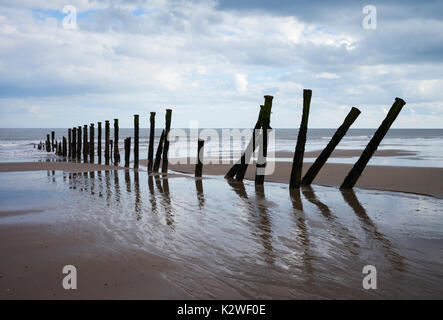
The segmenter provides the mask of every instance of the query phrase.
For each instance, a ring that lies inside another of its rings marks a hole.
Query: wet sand
[[[114,166],[108,166],[100,164],[83,163],[75,162],[52,162],[49,161],[45,162],[10,162],[0,163],[0,172],[13,172],[28,171],[51,170],[59,170],[67,172],[85,172],[101,170],[108,170],[123,169],[122,167]]]

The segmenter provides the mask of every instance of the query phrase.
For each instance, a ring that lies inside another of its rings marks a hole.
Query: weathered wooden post
[[[163,130],[161,135],[159,143],[157,148],[155,160],[153,170],[153,172],[158,172],[160,164],[162,154],[164,138],[165,138],[165,130]]]
[[[55,151],[56,145],[54,144],[55,136],[55,131],[52,131],[51,134],[51,140],[52,142],[51,147],[51,151]]]
[[[364,150],[359,159],[354,165],[348,174],[339,189],[348,189],[353,188],[373,154],[377,149],[380,143],[406,103],[403,99],[397,97],[394,102],[385,118]]]
[[[47,134],[46,145],[46,151],[49,152],[51,151],[51,146],[50,148],[51,143],[50,140],[50,136],[51,135]]]
[[[112,164],[113,162],[113,141],[111,138],[110,143],[110,160]]]
[[[119,136],[119,132],[118,119],[114,119],[114,165],[118,165],[120,161],[120,157],[118,145]]]
[[[125,157],[125,167],[129,168],[130,157],[131,139],[129,136],[128,138],[124,139]]]
[[[345,135],[349,128],[361,113],[359,109],[352,107],[341,126],[337,129],[332,138],[328,144],[314,162],[307,172],[303,178],[301,182],[302,185],[310,185],[335,148],[341,140]]]
[[[82,144],[82,129],[80,125],[77,129],[77,160],[79,161],[81,160]]]
[[[68,147],[67,153],[67,157],[69,158],[71,157],[72,149],[72,131],[69,127],[68,132],[68,143],[67,147]]]
[[[300,127],[295,151],[293,161],[290,180],[290,188],[292,189],[300,187],[303,162],[307,131],[308,121],[309,115],[310,105],[312,94],[312,90],[306,89],[303,92],[303,109],[301,123]]]
[[[83,159],[84,163],[87,163],[88,161],[88,127],[89,126],[85,125],[83,127]]]
[[[271,113],[273,96],[267,95],[263,97],[265,98],[265,103],[263,109],[263,114],[262,137],[262,142],[259,147],[259,152],[256,167],[255,185],[263,185],[264,181],[266,165],[266,161],[268,145],[268,130],[272,128],[270,128],[270,117]]]
[[[109,165],[110,151],[109,145],[110,143],[110,127],[109,120],[105,120],[105,165]],[[112,151],[112,146],[111,149]]]
[[[102,148],[101,144],[102,138],[102,123],[100,122],[98,122],[98,129],[97,127],[98,133],[98,137],[97,150],[98,160],[98,164],[100,164],[102,163],[101,159],[102,155]]]
[[[62,143],[60,140],[58,143],[58,147],[56,151],[58,156],[62,156]]]
[[[95,128],[94,130],[94,125],[92,122],[90,125],[90,134],[89,147],[89,151],[90,163],[94,163],[95,159],[94,160],[95,152],[94,148],[95,144],[94,137]]]
[[[148,173],[152,172],[153,164],[153,155],[154,147],[155,127],[155,112],[150,112],[150,133],[149,137],[148,154]]]
[[[138,168],[139,166],[139,115],[135,114],[137,115],[134,115],[134,168]],[[129,142],[130,144],[130,139]]]
[[[198,139],[198,144],[197,163],[195,169],[195,177],[202,177],[203,158],[204,156],[204,140],[200,139]]]
[[[65,157],[66,159],[67,155],[67,141],[65,137],[63,135],[62,153],[63,157]]]
[[[75,159],[77,150],[77,131],[76,127],[73,127],[72,130],[72,144],[71,148],[72,150],[71,155],[71,159]]]
[[[164,146],[163,151],[162,168],[162,172],[163,174],[167,174],[168,168],[168,161],[169,141],[169,135],[171,123],[172,112],[171,108],[166,110],[165,121],[166,122],[165,129]]]

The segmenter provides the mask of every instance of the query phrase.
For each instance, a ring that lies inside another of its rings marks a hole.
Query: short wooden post
[[[51,135],[47,134],[46,145],[46,151],[49,152],[51,151],[51,147],[50,136]]]
[[[290,188],[292,189],[300,187],[303,162],[307,131],[308,122],[310,106],[311,99],[312,95],[312,91],[308,89],[303,90],[303,109],[301,122],[295,151],[293,161],[290,180]]]
[[[80,125],[77,129],[77,160],[79,161],[81,160],[82,144],[82,129]]]
[[[148,154],[148,173],[152,172],[153,164],[153,155],[154,147],[155,127],[155,112],[150,112],[150,133],[149,137]]]
[[[65,137],[63,135],[62,146],[62,153],[63,157],[65,157],[66,159],[67,155],[67,141]]]
[[[94,134],[95,132],[94,125],[92,122],[90,125],[90,132],[89,149],[89,153],[90,163],[94,163],[95,159],[94,160],[95,152],[95,147]]]
[[[118,165],[120,161],[119,146],[118,148],[119,132],[118,119],[114,119],[114,165]]]
[[[198,139],[198,144],[197,163],[195,169],[195,177],[202,177],[203,160],[204,154],[204,140],[200,139]]]
[[[268,131],[270,128],[270,119],[272,104],[273,96],[268,95],[264,96],[265,100],[263,111],[263,115],[262,136],[262,143],[259,147],[259,152],[256,167],[255,185],[263,185],[264,181],[265,174],[266,162],[268,143]]]
[[[162,168],[162,172],[163,174],[167,174],[168,168],[168,161],[169,141],[169,135],[171,123],[172,112],[171,108],[166,110],[165,121],[166,122],[165,129],[164,146],[163,151]]]
[[[124,139],[125,157],[125,167],[129,168],[130,157],[131,139],[129,136],[128,138]]]
[[[139,115],[135,114],[137,115],[134,115],[134,168],[138,168],[139,166]]]
[[[68,132],[68,142],[67,146],[68,148],[67,153],[67,157],[71,158],[72,148],[72,131],[69,127]]]
[[[105,165],[109,165],[110,153],[110,147],[109,149],[110,141],[110,125],[109,120],[105,120]],[[112,146],[111,149],[112,151]]]
[[[163,130],[161,135],[159,143],[157,148],[155,160],[153,170],[153,172],[158,172],[160,164],[162,154],[164,138],[165,136],[165,130]]]
[[[406,104],[404,100],[400,98],[395,98],[395,102],[394,102],[385,118],[364,150],[359,159],[354,165],[348,174],[339,189],[349,189],[353,188],[366,166],[373,154],[377,149],[380,143],[395,120],[405,104]]]
[[[55,135],[55,131],[52,131],[51,134],[51,140],[52,142],[51,147],[51,151],[55,151],[56,147],[55,143],[54,145]]]
[[[310,185],[335,148],[341,140],[345,135],[349,128],[361,113],[359,109],[352,107],[341,126],[337,129],[332,138],[328,144],[314,162],[307,172],[303,178],[301,182],[302,185]]]
[[[102,122],[98,122],[98,129],[97,127],[98,132],[98,136],[97,141],[98,139],[97,148],[98,164],[101,164],[102,162],[102,147],[101,143],[102,139]]]
[[[89,126],[85,125],[83,127],[83,159],[84,163],[87,163],[88,161],[88,155],[89,151],[88,146],[88,127]]]
[[[58,143],[58,147],[56,151],[58,156],[62,156],[62,143],[60,140]]]

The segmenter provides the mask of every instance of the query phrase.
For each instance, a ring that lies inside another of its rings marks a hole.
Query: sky
[[[443,128],[443,1],[359,1],[324,1],[207,0],[191,1],[165,0],[140,1],[36,0],[1,0],[0,8],[0,127],[70,127],[118,118],[122,127],[133,127],[133,114],[140,114],[140,127],[148,127],[150,111],[157,111],[157,123],[163,124],[166,107],[173,110],[172,127],[189,127],[191,122],[198,121],[199,127],[250,128],[255,124],[264,95],[274,95],[271,126],[275,128],[298,128],[301,117],[303,88],[313,91],[309,122],[310,128],[334,128],[339,126],[353,105],[362,111],[353,128],[377,128],[397,96],[407,102],[392,128]]]

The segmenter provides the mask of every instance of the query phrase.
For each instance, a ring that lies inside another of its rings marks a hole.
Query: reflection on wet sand
[[[114,175],[114,181],[115,193],[116,201],[119,202],[120,202],[120,193],[119,176],[119,171],[117,170],[115,170],[113,171]]]
[[[201,210],[204,206],[205,198],[204,200],[203,186],[202,179],[196,178],[195,181],[197,196],[198,201],[199,205],[199,209]]]
[[[134,171],[134,181],[135,201],[135,211],[137,220],[140,220],[142,216],[141,215],[141,203],[140,188],[139,173],[136,169],[136,171]]]
[[[384,249],[386,258],[390,261],[394,268],[399,271],[404,271],[403,257],[396,252],[393,248],[391,243],[382,233],[378,231],[376,225],[372,221],[368,215],[366,211],[359,201],[355,193],[352,189],[347,190],[341,190],[341,192],[345,201],[353,210],[359,219],[362,228],[366,233],[369,236],[379,241]]]
[[[166,176],[161,178],[157,175],[156,174],[155,179],[156,185],[159,191],[162,196],[162,199],[161,204],[164,206],[166,223],[169,226],[173,229],[174,229],[174,213],[171,201],[169,190],[169,185],[168,180]],[[162,187],[161,180],[163,180],[163,185]]]

